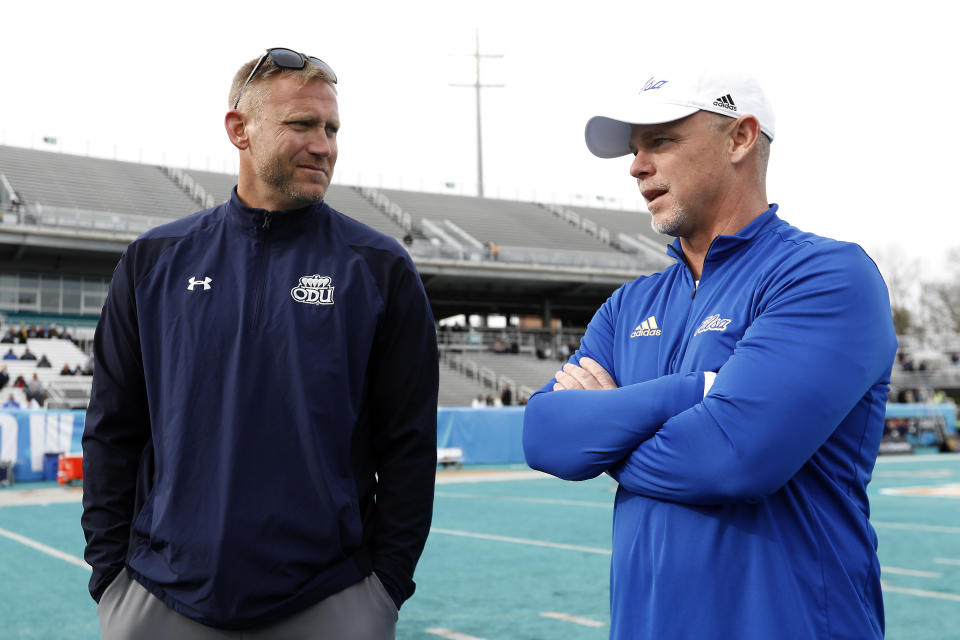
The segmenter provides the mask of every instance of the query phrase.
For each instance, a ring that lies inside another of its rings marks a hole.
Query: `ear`
[[[246,150],[249,146],[249,141],[246,126],[245,116],[243,112],[235,109],[230,109],[225,116],[224,123],[226,131],[231,143],[237,148],[241,150]]]
[[[755,116],[747,114],[736,120],[730,135],[730,143],[731,161],[734,163],[739,163],[743,161],[754,147],[761,133],[760,125],[758,120]]]

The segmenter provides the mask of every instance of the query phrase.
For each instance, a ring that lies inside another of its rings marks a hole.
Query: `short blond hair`
[[[254,113],[258,113],[266,97],[265,86],[265,81],[270,78],[282,74],[290,75],[298,79],[302,85],[313,80],[321,80],[327,83],[336,94],[335,81],[318,66],[307,61],[302,69],[287,68],[278,66],[268,54],[263,63],[250,83],[244,88],[241,103],[236,107]],[[228,98],[228,104],[231,109],[235,105],[240,89],[261,57],[257,57],[242,65],[233,78]]]

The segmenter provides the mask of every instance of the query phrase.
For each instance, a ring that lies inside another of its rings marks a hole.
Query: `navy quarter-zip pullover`
[[[126,566],[132,577],[171,608],[203,624],[232,630],[262,625],[296,613],[376,572],[398,607],[414,592],[413,573],[431,522],[436,447],[437,353],[433,317],[415,266],[398,242],[341,214],[323,203],[292,211],[267,212],[245,206],[234,192],[229,202],[151,230],[130,244],[117,266],[95,336],[95,375],[83,440],[85,558],[94,567],[89,590],[97,600],[113,577]]]

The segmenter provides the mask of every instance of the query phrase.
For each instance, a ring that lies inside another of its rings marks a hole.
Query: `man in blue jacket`
[[[323,201],[337,158],[338,115],[335,73],[323,61],[286,49],[273,49],[240,68],[233,82],[224,126],[240,155],[239,182],[228,202],[149,231],[129,245],[116,268],[94,340],[95,372],[83,439],[85,557],[94,569],[90,583],[104,638],[306,638],[376,640],[394,637],[399,606],[414,593],[413,573],[430,527],[436,457],[437,356],[433,317],[414,264],[398,242],[333,210]]]
[[[649,208],[655,230],[676,237],[668,251],[677,261],[671,268],[624,285],[595,313],[578,350],[550,382],[530,399],[525,415],[524,448],[530,466],[569,480],[587,479],[607,471],[619,484],[614,510],[611,579],[611,638],[881,639],[884,627],[876,535],[870,524],[866,490],[877,455],[896,344],[886,288],[872,260],[857,246],[807,234],[785,223],[766,197],[765,172],[774,129],[773,113],[755,80],[731,74],[705,73],[698,76],[652,76],[621,107],[587,122],[587,148],[601,158],[634,154],[630,169]]]

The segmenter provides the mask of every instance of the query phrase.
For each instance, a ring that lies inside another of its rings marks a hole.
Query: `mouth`
[[[316,165],[306,165],[302,164],[297,167],[304,170],[309,173],[326,175],[328,171],[324,168]]]
[[[642,197],[646,200],[648,207],[659,198],[668,192],[668,190],[660,188],[651,188],[653,189],[642,190],[641,193]]]

